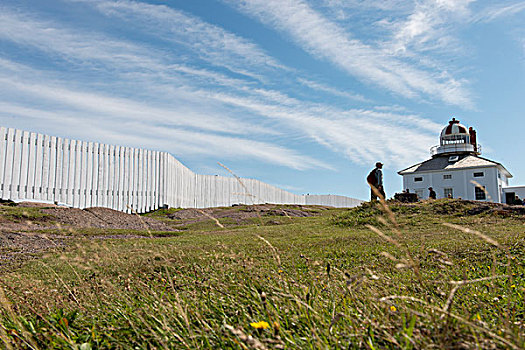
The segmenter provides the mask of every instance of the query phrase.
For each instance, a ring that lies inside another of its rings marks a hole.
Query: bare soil
[[[105,208],[88,208],[83,210],[79,209],[61,207],[47,204],[29,203],[24,202],[0,207],[6,210],[4,214],[0,216],[0,271],[12,267],[26,260],[31,259],[51,249],[63,248],[75,238],[102,239],[117,239],[148,238],[144,236],[136,234],[137,231],[151,231],[154,237],[156,232],[164,232],[161,236],[165,235],[166,231],[179,231],[172,226],[151,218],[128,214]],[[128,230],[129,234],[88,235],[82,234],[82,230],[87,228],[104,229],[121,229]],[[10,209],[18,209],[17,215],[13,215]],[[27,214],[23,211],[27,207]],[[51,234],[45,231],[56,232]],[[40,213],[45,215],[34,215]]]
[[[180,222],[181,225],[206,221],[212,217],[218,219],[225,218],[229,218],[233,220],[238,224],[242,224],[250,222],[250,220],[255,218],[272,216],[293,218],[302,217],[309,217],[318,215],[322,212],[330,208],[321,206],[304,206],[300,205],[286,206],[266,204],[260,205],[242,205],[225,208],[188,209],[184,209],[174,212],[166,214],[167,218]]]
[[[39,234],[20,232],[8,232],[2,231],[0,234],[0,271],[5,270],[6,268],[15,266],[27,260],[38,257],[40,253],[53,249],[61,248],[65,246],[65,237],[58,236],[56,235],[50,236]]]
[[[141,216],[98,207],[83,209],[70,208],[48,204],[24,202],[19,204],[10,202],[0,206],[5,209],[0,216],[0,270],[4,270],[52,249],[62,248],[69,244],[76,238],[101,239],[121,239],[148,238],[138,232],[150,231],[153,237],[163,237],[169,232],[180,231],[177,227],[189,224],[210,220],[210,217],[217,218],[230,218],[238,224],[243,224],[254,218],[266,216],[299,217],[305,217],[317,215],[328,207],[259,205],[255,206],[237,206],[226,208],[186,209],[168,213],[165,217],[157,216]],[[97,229],[108,230],[107,234],[85,234],[81,229]],[[127,230],[121,234],[109,231],[114,229]]]
[[[129,214],[105,208],[98,207],[83,209],[56,207],[58,208],[41,209],[46,214],[50,214],[62,225],[78,228],[99,228],[116,229],[139,230],[164,231],[174,231],[175,229],[161,221],[137,215]]]

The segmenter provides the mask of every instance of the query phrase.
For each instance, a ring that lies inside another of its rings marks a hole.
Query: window
[[[453,189],[451,188],[444,188],[444,198],[453,198]]]
[[[443,175],[443,179],[446,179],[444,180],[448,179],[452,179],[452,175],[450,174],[445,174]]]
[[[473,176],[476,177],[484,177],[484,172],[477,172],[473,173]]]
[[[421,177],[415,177],[414,180],[415,182],[419,182],[423,181],[423,178]]]
[[[477,186],[475,188],[475,199],[478,200],[485,200],[486,198],[486,191],[485,187],[481,187]]]

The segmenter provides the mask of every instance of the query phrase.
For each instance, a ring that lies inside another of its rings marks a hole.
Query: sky
[[[484,157],[500,162],[514,175],[510,185],[525,185],[525,1],[425,0],[179,0],[163,1],[97,0],[0,0],[0,125],[75,139],[167,151],[196,173],[231,176],[216,163],[223,163],[239,176],[258,179],[298,194],[337,194],[364,199],[369,197],[365,177],[377,161],[383,162],[387,197],[402,190],[402,179],[396,172],[429,158],[429,148],[439,143],[439,131],[454,117],[477,130]]]

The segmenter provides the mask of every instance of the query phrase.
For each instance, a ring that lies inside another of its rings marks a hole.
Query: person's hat
[[[431,190],[434,188],[430,187],[427,189]]]
[[[375,166],[376,164],[376,168],[378,166],[383,166],[383,163],[379,162],[376,162]]]

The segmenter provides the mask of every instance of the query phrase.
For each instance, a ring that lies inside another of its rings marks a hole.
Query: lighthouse
[[[519,186],[509,187],[509,180],[513,175],[500,163],[481,156],[481,147],[477,142],[477,133],[472,126],[468,128],[460,123],[456,118],[452,118],[440,133],[439,144],[430,149],[431,158],[427,160],[411,166],[397,173],[403,177],[403,189],[417,194],[420,199],[428,199],[430,187],[436,192],[437,198],[459,198],[471,200],[513,203],[516,195],[525,196],[525,186]]]

